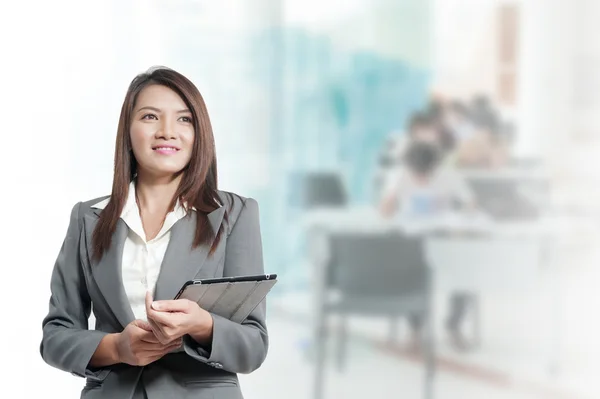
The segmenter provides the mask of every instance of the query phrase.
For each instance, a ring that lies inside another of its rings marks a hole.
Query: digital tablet
[[[277,279],[277,274],[263,274],[261,275],[254,275],[240,276],[226,277],[214,278],[200,279],[190,280],[185,282],[174,299],[179,299],[184,292],[189,286],[200,285],[204,285],[224,283],[251,282],[257,282]]]

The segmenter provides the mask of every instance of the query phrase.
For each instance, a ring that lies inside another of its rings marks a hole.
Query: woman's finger
[[[154,334],[161,343],[167,344],[175,339],[180,337],[175,337],[177,330],[174,329],[166,325],[164,325],[149,318],[149,322],[152,327]]]
[[[143,357],[146,359],[145,364],[149,364],[155,362],[174,350],[180,347],[181,343],[179,345],[173,344],[166,346],[168,347],[161,346],[160,348],[156,348],[148,350],[143,353]]]
[[[154,332],[148,332],[148,333],[141,336],[140,339],[142,341],[146,343],[160,343]]]
[[[144,348],[144,352],[143,350],[144,355],[155,355],[161,353],[163,353],[165,349],[165,346],[163,345],[152,345],[154,346]]]
[[[139,320],[135,320],[134,322],[137,327],[147,331],[151,331],[151,327],[147,321],[137,319]]]
[[[143,347],[142,351],[145,353],[161,353],[165,351],[165,350],[169,348],[171,349],[179,347],[182,344],[180,343],[175,342],[170,344],[166,345],[158,343],[154,344],[149,344]]]
[[[146,293],[145,302],[146,312],[148,320],[149,321],[153,320],[161,323],[166,324],[167,323],[164,323],[165,318],[162,316],[167,315],[167,313],[156,311],[158,310],[153,309],[152,302],[153,304],[152,296],[149,291]]]
[[[149,318],[148,317],[148,321],[152,329],[154,335],[157,339],[161,343],[165,344],[167,340],[162,327],[160,324]]]
[[[160,324],[167,326],[172,327],[174,326],[173,319],[173,314],[165,312],[162,312],[150,309],[147,312],[148,319]]]

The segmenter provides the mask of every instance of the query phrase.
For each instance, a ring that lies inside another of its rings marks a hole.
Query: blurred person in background
[[[441,164],[445,163],[449,154],[453,151],[454,143],[449,131],[441,125],[437,112],[430,108],[428,111],[414,113],[409,122],[407,134],[403,136],[401,143],[396,146],[395,153],[396,166],[402,166],[409,147],[414,143],[428,143],[434,145],[438,150],[438,160]]]
[[[401,166],[389,175],[389,179],[384,190],[383,199],[380,206],[381,212],[384,216],[390,218],[398,214],[404,219],[427,219],[439,217],[449,212],[468,213],[475,209],[475,202],[473,194],[467,185],[453,168],[443,163],[444,155],[441,144],[438,140],[413,140],[408,146],[404,155]],[[468,342],[462,334],[461,327],[472,298],[472,294],[465,292],[456,292],[451,295],[449,313],[446,323],[446,327],[451,339],[452,344],[459,350],[464,350],[470,348]],[[421,340],[424,320],[418,315],[409,316],[412,334],[410,350],[418,350]]]
[[[489,130],[497,132],[500,127],[500,119],[499,112],[493,107],[491,99],[487,96],[483,94],[478,94],[473,97],[470,106],[470,111],[472,119],[479,122],[480,125],[486,126]]]
[[[240,324],[209,312],[188,299],[172,300],[186,281],[197,278],[264,274],[258,206],[255,200],[217,189],[217,168],[213,133],[204,100],[195,85],[181,74],[166,68],[157,68],[136,76],[129,86],[121,111],[116,140],[113,186],[111,195],[75,204],[67,233],[53,270],[48,314],[43,321],[43,336],[40,348],[42,357],[49,365],[86,379],[81,398],[242,398],[237,374],[253,372],[266,358],[268,343],[264,301]],[[88,329],[88,320],[92,308],[96,321],[95,329]]]
[[[427,115],[430,122],[434,126],[437,131],[439,144],[446,155],[452,155],[457,144],[457,138],[450,124],[446,123],[446,115],[449,108],[447,101],[440,97],[431,100],[426,109],[425,114]]]
[[[476,96],[472,102],[470,109],[463,109],[464,115],[468,115],[469,122],[462,122],[471,126],[469,129],[470,133],[465,137],[461,137],[460,141],[456,149],[455,163],[457,167],[466,168],[480,168],[495,169],[507,166],[510,161],[510,137],[503,131],[497,111],[493,109],[489,100],[486,96]],[[460,134],[459,130],[455,131]]]
[[[441,115],[442,123],[450,132],[459,146],[464,141],[470,139],[474,133],[474,126],[470,117],[468,107],[458,100],[454,100],[444,108]]]
[[[382,211],[384,215],[391,216],[396,212],[409,217],[433,217],[450,212],[471,209],[474,204],[472,194],[465,183],[456,172],[443,164],[444,153],[438,143],[417,140],[409,144],[403,157],[403,164],[390,174],[383,196]]]
[[[417,142],[432,143],[438,146],[440,150],[446,149],[443,145],[442,133],[438,128],[434,114],[430,112],[418,112],[413,114],[409,121],[407,133],[403,136],[401,145],[397,146],[396,153],[398,156],[397,160],[401,160],[407,151],[407,149],[412,143]]]
[[[403,159],[411,143],[418,142],[433,143],[439,146],[443,141],[435,119],[430,112],[417,112],[411,116],[406,133],[394,133],[390,135],[384,144],[383,150],[379,158],[378,171],[375,180],[375,187],[377,200],[380,201],[386,185],[392,175],[396,174],[397,170],[403,166]],[[443,158],[447,152],[443,150],[443,146],[440,146],[440,154]]]
[[[461,142],[456,150],[455,158],[456,166],[462,168],[477,168],[496,169],[504,167],[508,165],[510,161],[509,144],[508,140],[499,132],[491,130],[489,126],[476,122],[474,132],[471,137]]]
[[[452,155],[452,146],[448,144],[444,134],[440,129],[439,121],[433,113],[415,113],[410,120],[408,133],[402,143],[396,145],[392,160],[386,162],[389,166],[382,192],[382,210],[385,215],[390,215],[399,210],[404,214],[410,215],[411,211],[407,208],[411,198],[418,191],[430,191],[429,196],[440,202],[434,213],[449,211],[453,209],[454,197],[458,195],[459,203],[472,203],[472,198],[468,188],[454,170],[449,159]]]

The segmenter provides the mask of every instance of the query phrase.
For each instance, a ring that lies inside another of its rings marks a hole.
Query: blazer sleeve
[[[266,358],[268,347],[268,336],[265,319],[266,315],[266,301],[262,301],[241,324],[212,313],[214,323],[212,345],[207,349],[202,347],[187,335],[184,340],[184,349],[187,354],[198,360],[217,368],[236,373],[249,373],[259,368]],[[227,240],[223,276],[231,276],[264,274],[262,247],[259,219],[259,211],[257,202],[251,198],[247,198]]]
[[[79,254],[81,231],[79,214],[81,203],[77,203],[72,209],[69,227],[53,269],[51,280],[51,296],[49,302],[49,311],[42,324],[43,336],[40,348],[41,356],[46,363],[61,370],[68,371],[77,376],[102,379],[107,370],[92,370],[87,366],[101,340],[107,333],[94,330],[88,330],[88,321],[91,310],[91,300],[88,293]]]

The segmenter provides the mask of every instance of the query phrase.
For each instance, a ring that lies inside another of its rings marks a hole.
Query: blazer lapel
[[[121,219],[118,220],[116,230],[112,238],[111,246],[105,253],[98,263],[92,259],[92,234],[98,219],[96,216],[89,215],[85,218],[86,242],[93,276],[98,286],[108,305],[120,323],[124,327],[135,319],[134,315],[125,292],[122,280],[122,263],[123,251],[128,232],[128,228],[125,222]],[[100,210],[94,209],[94,213],[98,214]]]
[[[210,245],[201,245],[193,250],[192,247],[196,226],[196,216],[192,211],[189,214],[175,223],[171,229],[171,237],[162,263],[160,272],[155,291],[154,299],[159,300],[164,300],[173,299],[178,292],[184,282],[193,279],[204,264],[207,258],[210,249]],[[212,212],[208,214],[209,222],[215,233],[219,230],[225,213],[225,207],[221,206]]]

